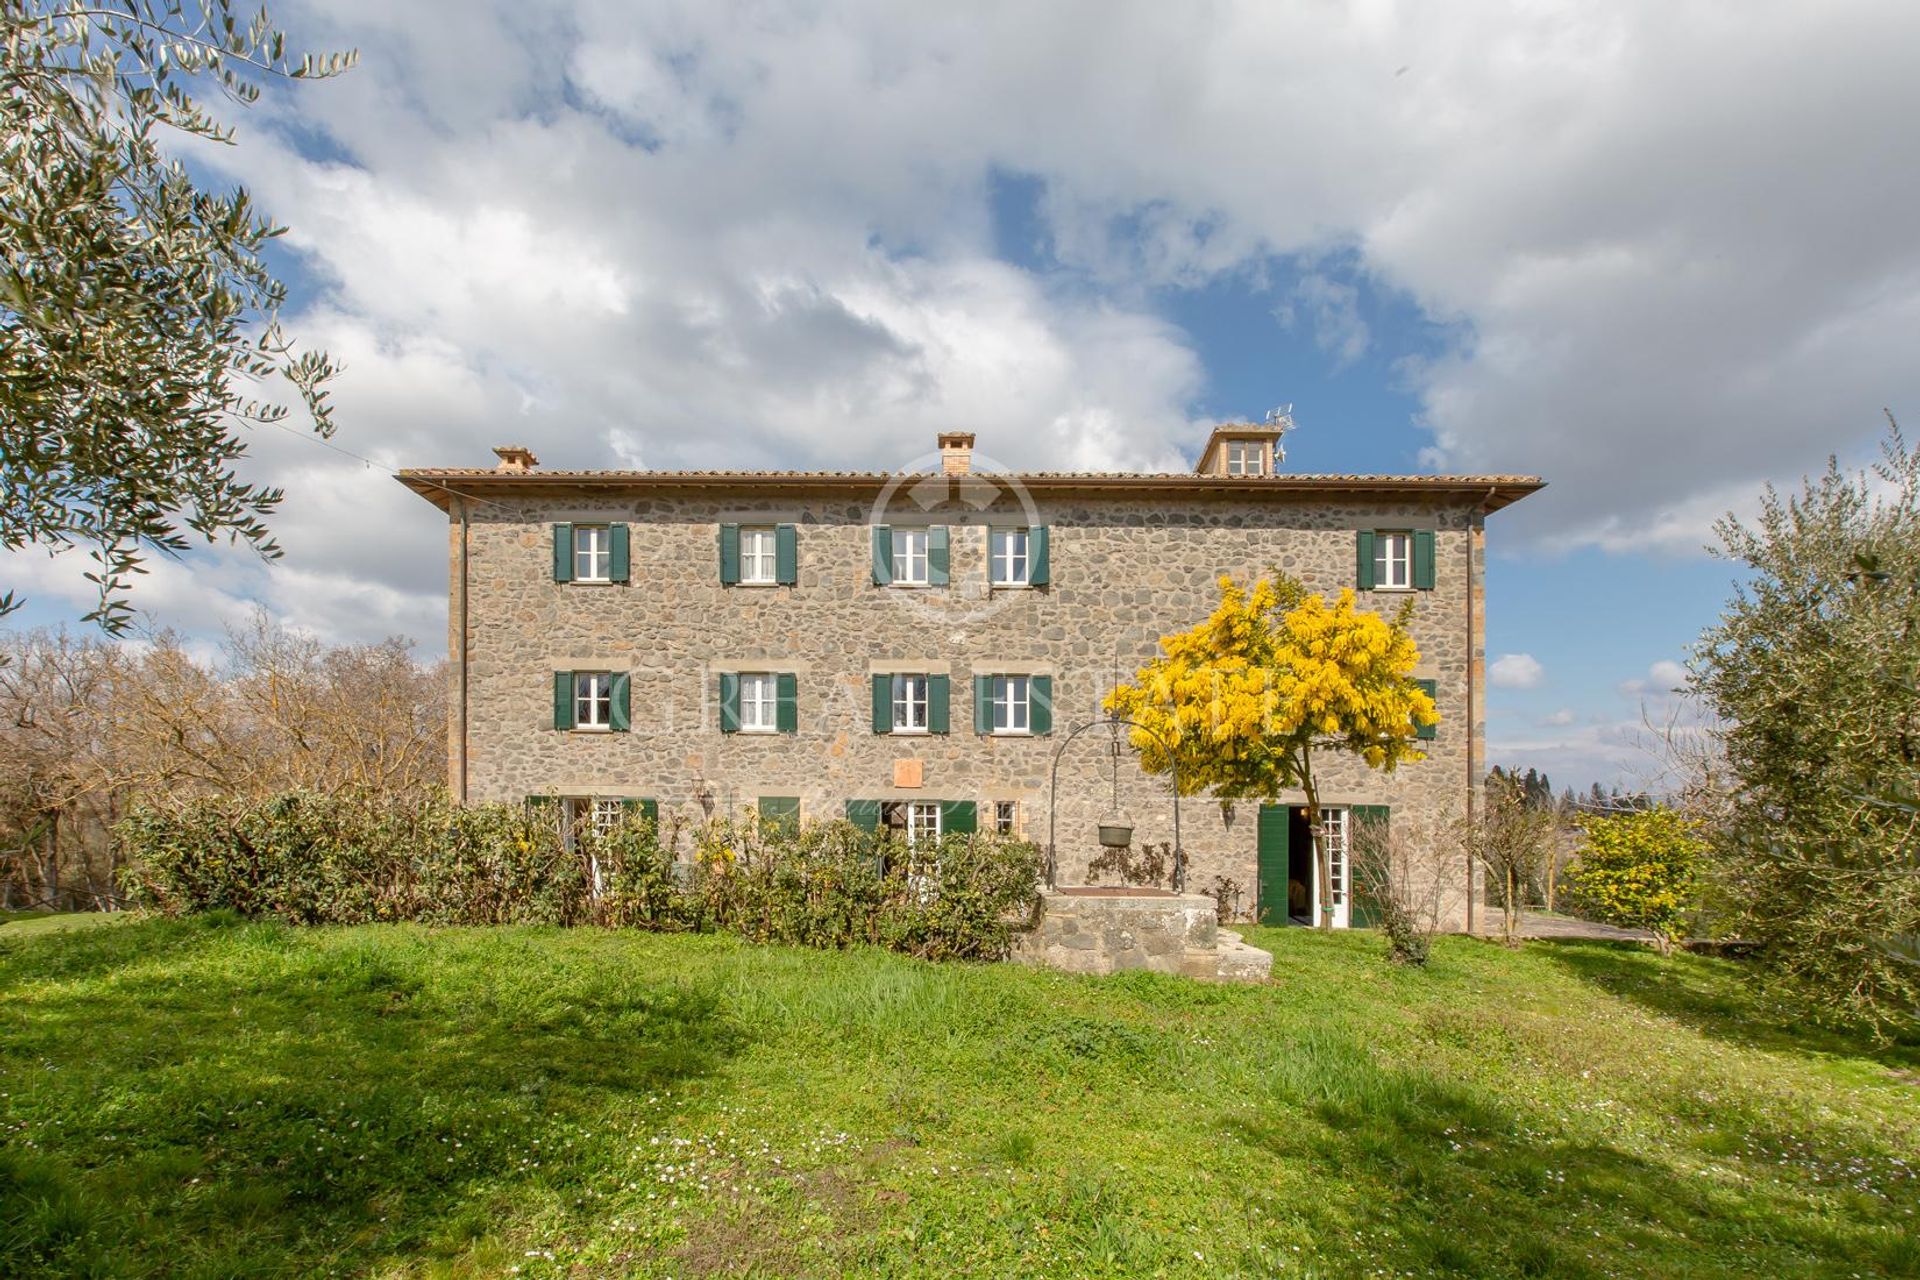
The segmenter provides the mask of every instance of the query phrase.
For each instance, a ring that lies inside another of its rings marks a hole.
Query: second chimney
[[[939,433],[938,440],[943,475],[965,475],[971,472],[971,453],[975,440],[974,434],[962,432]]]
[[[495,447],[493,451],[499,460],[495,469],[498,473],[523,474],[538,466],[538,460],[531,450],[523,446],[511,445]]]

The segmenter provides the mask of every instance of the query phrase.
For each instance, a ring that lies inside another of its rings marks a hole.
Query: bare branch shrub
[[[1355,905],[1368,902],[1377,914],[1379,926],[1389,942],[1389,958],[1396,963],[1423,967],[1429,959],[1432,938],[1439,929],[1444,880],[1429,868],[1418,867],[1410,842],[1384,819],[1365,816],[1355,821],[1349,836],[1349,858],[1355,891]]]
[[[1474,814],[1454,824],[1457,845],[1486,870],[1502,900],[1502,940],[1509,946],[1519,946],[1521,916],[1526,896],[1554,854],[1556,836],[1553,812],[1528,805],[1518,786],[1503,776],[1494,776],[1486,782],[1483,801]]]

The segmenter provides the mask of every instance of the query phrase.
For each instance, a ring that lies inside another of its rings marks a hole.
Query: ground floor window
[[[1343,808],[1328,808],[1321,811],[1322,839],[1328,853],[1330,899],[1338,914],[1345,905],[1346,897],[1348,838],[1348,811]]]
[[[1018,804],[1016,800],[999,800],[994,803],[994,830],[997,835],[1010,836],[1017,834]]]
[[[938,801],[916,801],[884,801],[881,807],[881,819],[883,828],[904,838],[910,847],[920,844],[937,843],[941,833],[941,807]]]

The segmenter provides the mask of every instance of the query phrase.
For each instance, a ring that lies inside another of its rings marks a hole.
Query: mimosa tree
[[[1283,790],[1297,786],[1304,792],[1322,905],[1320,927],[1331,927],[1330,862],[1322,831],[1315,753],[1351,753],[1382,772],[1425,756],[1417,744],[1417,729],[1440,720],[1431,697],[1410,678],[1420,656],[1407,627],[1411,604],[1405,603],[1392,619],[1356,609],[1354,593],[1345,589],[1330,603],[1284,573],[1245,588],[1223,575],[1220,605],[1193,629],[1161,638],[1162,653],[1109,695],[1106,710],[1146,726],[1130,736],[1148,772],[1166,773],[1176,764],[1182,793],[1276,801]]]

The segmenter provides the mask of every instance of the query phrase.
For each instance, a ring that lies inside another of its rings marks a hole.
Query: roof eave
[[[1429,496],[1453,500],[1472,499],[1485,512],[1496,512],[1546,486],[1542,478],[1530,476],[1353,476],[1307,475],[1234,478],[1206,475],[1152,474],[1079,475],[1067,473],[985,474],[1001,482],[1018,485],[1035,494],[1156,492],[1197,497],[1250,497],[1305,494],[1365,496]],[[493,471],[420,469],[398,472],[400,483],[447,511],[454,496],[497,497],[530,491],[728,490],[770,494],[871,492],[903,478],[891,473],[564,472],[505,474]]]

